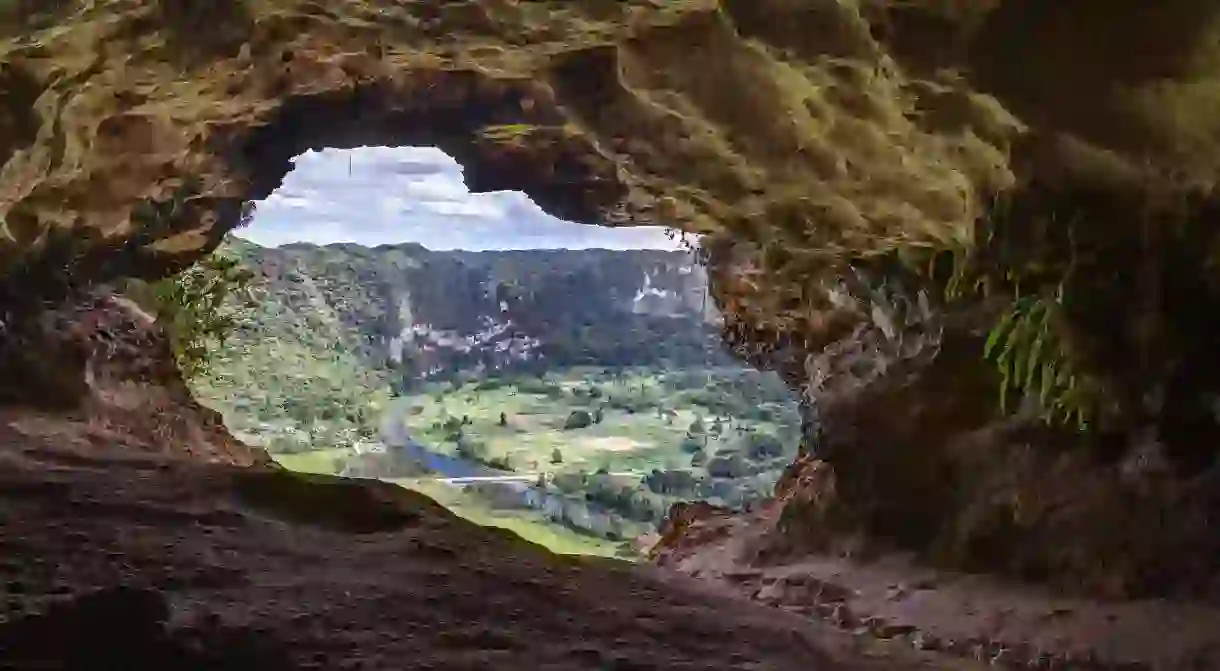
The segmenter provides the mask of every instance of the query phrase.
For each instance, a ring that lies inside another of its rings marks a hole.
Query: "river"
[[[596,536],[603,536],[605,531],[622,528],[621,516],[581,499],[542,489],[530,483],[514,481],[477,484],[477,490],[499,507],[517,506],[537,510],[553,521]],[[458,478],[512,476],[513,472],[496,469],[472,460],[438,452],[414,439],[409,433],[401,417],[388,411],[381,425],[381,439],[388,449],[402,452],[406,457],[423,465],[443,478]]]

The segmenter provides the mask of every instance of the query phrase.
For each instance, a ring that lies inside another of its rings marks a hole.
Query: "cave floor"
[[[767,607],[681,574],[607,560],[559,557],[512,535],[466,523],[424,497],[382,483],[307,476],[272,470],[249,470],[130,453],[74,433],[34,435],[13,422],[0,422],[0,668],[317,669],[746,669],[763,670],[975,668],[957,660],[855,637],[809,618]]]
[[[663,552],[657,563],[778,608],[817,617],[848,630],[869,630],[875,635],[903,639],[962,658],[982,659],[1001,668],[1126,669],[1173,671],[1220,669],[1220,604],[1186,599],[1101,600],[1066,596],[1050,588],[928,568],[901,554],[870,557],[867,561],[838,556],[812,555],[777,557],[764,562],[743,561],[759,543],[761,535],[774,525],[777,509],[764,507],[747,514],[713,517],[696,523],[696,532],[687,534],[707,541]]]

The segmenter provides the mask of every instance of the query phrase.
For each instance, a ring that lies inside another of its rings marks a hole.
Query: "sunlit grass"
[[[465,435],[486,445],[490,457],[506,457],[516,471],[545,472],[576,469],[590,471],[604,468],[616,472],[687,468],[691,457],[680,450],[688,428],[698,416],[708,421],[713,413],[685,402],[680,392],[663,387],[653,372],[633,373],[613,382],[600,378],[601,370],[577,368],[547,377],[552,384],[566,391],[558,397],[522,392],[512,385],[491,389],[476,389],[475,385],[415,394],[406,402],[417,410],[406,419],[407,427],[416,438],[441,451],[452,451],[453,445],[436,426],[447,418],[469,418],[470,424],[463,428]],[[674,416],[666,418],[652,409],[632,412],[606,407],[602,422],[579,430],[563,430],[563,424],[571,412],[581,410],[591,411],[614,395],[624,399],[639,396],[641,388],[660,400]],[[571,389],[593,384],[603,392],[603,398],[593,402],[571,396]],[[750,425],[761,431],[778,432],[780,427],[768,422],[749,421]],[[562,464],[550,463],[556,450],[562,455]],[[507,426],[499,426],[500,412],[506,415]]]
[[[540,514],[525,510],[499,511],[493,509],[476,496],[465,493],[459,488],[433,480],[408,478],[389,481],[432,498],[458,516],[481,526],[495,527],[511,531],[523,539],[541,546],[557,554],[586,555],[623,558],[619,552],[621,544],[581,534],[546,520]],[[344,449],[325,449],[293,454],[275,454],[276,461],[289,470],[305,473],[334,474],[334,460],[350,452]]]
[[[624,558],[619,555],[621,544],[578,533],[548,521],[539,514],[529,511],[496,511],[475,496],[465,493],[459,488],[433,480],[408,478],[389,481],[428,496],[455,514],[476,524],[508,530],[528,541],[544,547],[557,554],[588,555]]]
[[[290,454],[273,454],[274,459],[281,465],[289,470],[310,473],[334,474],[336,471],[334,467],[335,460],[350,453],[349,449],[342,448],[322,449]]]

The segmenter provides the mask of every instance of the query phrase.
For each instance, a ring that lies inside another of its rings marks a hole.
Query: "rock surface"
[[[239,222],[243,202],[264,197],[278,185],[293,156],[308,148],[436,144],[463,163],[472,190],[522,189],[553,215],[593,223],[655,223],[767,241],[789,229],[811,253],[830,258],[863,241],[878,248],[965,236],[989,193],[1013,181],[1002,150],[1022,125],[967,84],[918,79],[890,57],[857,8],[835,2],[560,2],[362,0],[327,9],[304,0],[274,4],[227,0],[199,9],[176,0],[54,4],[0,46],[9,121],[0,131],[7,266],[51,227],[89,241],[101,256],[127,241],[140,251],[122,268],[79,261],[80,276],[139,271],[157,273],[196,256]],[[920,98],[938,101],[944,111],[918,110]]]
[[[80,452],[55,436],[27,436],[7,423],[0,424],[0,643],[0,667],[7,669],[476,669],[888,669],[952,668],[906,648],[858,645],[850,637],[656,571],[620,563],[555,556],[506,532],[479,527],[452,515],[428,499],[388,484],[320,477],[307,479],[284,471],[236,468],[115,450]]]
[[[181,382],[164,335],[146,313],[127,300],[97,291],[47,311],[34,320],[5,323],[4,400],[0,411],[0,668],[361,669],[448,669],[542,669],[900,669],[943,668],[934,655],[856,643],[850,637],[719,594],[645,567],[556,556],[509,533],[477,527],[416,493],[374,481],[296,475],[269,465],[266,454],[233,440],[212,412],[197,405]]]
[[[156,454],[244,466],[270,464],[267,453],[237,441],[224,426],[220,414],[196,402],[177,369],[167,337],[150,316],[130,301],[104,292],[95,292],[66,302],[31,317],[4,323],[0,347],[0,412],[19,433],[29,436],[52,436],[82,451],[108,451],[119,445],[125,451]]]
[[[1213,603],[1161,599],[1097,600],[1074,598],[1059,590],[927,567],[900,553],[870,554],[866,560],[840,545],[841,554],[783,555],[759,561],[758,547],[769,545],[766,535],[778,525],[783,506],[775,504],[739,516],[702,505],[684,507],[664,534],[663,543],[652,549],[654,561],[665,568],[693,575],[783,611],[801,613],[864,638],[875,638],[964,659],[981,660],[994,668],[1181,671],[1220,668],[1220,651],[1216,632],[1220,630],[1220,609]]]

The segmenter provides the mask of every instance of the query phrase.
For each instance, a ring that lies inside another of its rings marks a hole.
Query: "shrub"
[[[565,422],[563,427],[565,430],[580,429],[590,426],[593,422],[592,416],[586,411],[582,410],[578,410],[571,413]]]
[[[708,474],[716,478],[739,478],[750,474],[749,466],[740,455],[734,454],[729,456],[718,456],[710,460],[707,465]]]
[[[456,450],[458,455],[466,459],[477,461],[483,461],[486,457],[488,453],[488,449],[485,443],[462,436],[457,442]]]
[[[505,471],[515,471],[508,456],[498,456],[485,459],[482,462],[493,468]],[[483,446],[482,452],[486,454],[486,447]]]
[[[188,380],[207,371],[211,346],[221,344],[239,324],[242,316],[242,305],[249,305],[248,285],[255,275],[236,258],[213,254],[176,276],[164,279],[152,285],[152,298],[157,316],[169,335],[175,358],[182,373]],[[230,297],[242,299],[243,303],[230,301]]]
[[[684,453],[693,454],[703,451],[703,442],[699,439],[693,436],[687,435],[682,442],[680,448]]]
[[[1062,298],[1061,292],[1052,297],[1029,295],[1020,297],[989,332],[983,356],[994,363],[1001,379],[999,401],[1002,413],[1010,410],[1009,394],[1036,398],[1041,410],[1040,417],[1047,423],[1073,424],[1082,429],[1088,425],[1092,412],[1092,400],[1086,378],[1075,371],[1055,327],[1056,320],[1060,319]]]

